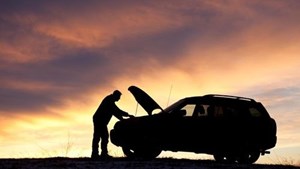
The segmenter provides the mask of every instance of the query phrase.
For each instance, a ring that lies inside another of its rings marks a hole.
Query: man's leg
[[[101,156],[108,156],[108,152],[107,148],[109,136],[107,126],[103,126],[101,130]]]
[[[100,135],[99,127],[97,127],[97,126],[94,122],[94,130],[92,144],[92,153],[91,157],[94,158],[100,157],[99,156],[99,149],[98,151],[99,147]]]

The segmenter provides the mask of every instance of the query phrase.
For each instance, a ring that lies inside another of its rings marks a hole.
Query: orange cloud
[[[265,99],[260,93],[282,87],[292,87],[298,85],[300,61],[298,57],[300,41],[298,20],[299,16],[298,3],[279,1],[272,2],[246,1],[233,1],[229,3],[222,1],[177,1],[172,3],[166,2],[113,2],[97,1],[88,3],[73,1],[71,5],[64,2],[47,2],[31,3],[27,1],[20,4],[10,4],[0,7],[0,21],[3,29],[0,33],[0,83],[1,125],[0,133],[8,137],[1,137],[1,157],[7,157],[5,153],[14,148],[16,152],[26,147],[47,156],[42,149],[54,149],[61,154],[69,131],[76,147],[83,150],[85,156],[90,156],[91,117],[103,97],[115,89],[119,89],[123,92],[122,99],[118,104],[127,111],[135,114],[136,102],[127,90],[130,85],[137,85],[144,89],[163,107],[183,97],[211,93],[238,94],[257,96],[269,105],[272,111],[282,111],[287,107],[277,108],[274,103],[285,103],[284,99],[278,99],[268,95]],[[286,118],[280,122],[283,144],[291,144],[286,141],[292,132]],[[295,94],[282,93],[277,98],[286,98]],[[137,115],[146,115],[140,108]],[[172,87],[170,101],[168,95]],[[277,119],[283,116],[275,114]],[[113,121],[109,126],[113,126]]]

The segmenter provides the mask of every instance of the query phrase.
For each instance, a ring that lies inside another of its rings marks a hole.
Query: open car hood
[[[145,92],[139,88],[135,86],[130,86],[128,89],[133,95],[136,100],[144,109],[148,114],[148,115],[152,115],[152,113],[155,109],[159,109],[163,111],[163,110],[149,95]]]

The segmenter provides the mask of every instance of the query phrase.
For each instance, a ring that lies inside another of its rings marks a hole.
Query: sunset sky
[[[271,149],[271,154],[260,158],[259,163],[300,163],[300,6],[300,1],[296,0],[217,0],[150,0],[88,0],[82,1],[76,0],[52,1],[40,0],[0,0],[0,158],[47,157],[59,156],[78,157],[89,157],[91,152],[92,130],[92,117],[102,99],[117,88],[124,94],[117,104],[121,109],[137,116],[147,115],[140,106],[136,112],[136,101],[127,89],[131,85],[139,86],[157,101],[163,108],[183,97],[216,93],[250,97],[263,103],[272,117],[276,120],[278,127],[278,142],[275,148]],[[163,152],[160,157],[168,157],[203,158],[193,154]],[[113,156],[123,156],[120,149],[110,143],[108,152]],[[116,121],[114,117],[109,125],[110,130]]]

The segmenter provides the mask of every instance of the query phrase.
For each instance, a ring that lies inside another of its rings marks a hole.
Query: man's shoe
[[[91,157],[91,159],[95,160],[99,160],[100,158],[101,157],[97,154],[92,154]]]
[[[113,157],[107,154],[101,154],[100,157],[100,159],[107,160],[109,160],[113,158]]]

